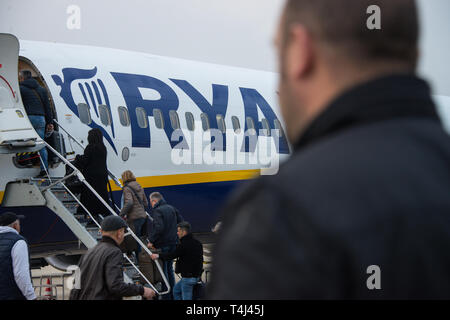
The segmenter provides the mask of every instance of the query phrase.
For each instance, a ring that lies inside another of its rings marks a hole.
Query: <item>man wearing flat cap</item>
[[[36,298],[31,280],[28,249],[28,246],[25,240],[20,234],[20,219],[23,219],[24,217],[11,212],[7,212],[0,215],[0,300],[35,300]]]
[[[138,296],[142,296],[147,299],[151,299],[155,295],[154,291],[141,285],[132,284],[128,284],[124,282],[122,266],[122,252],[119,246],[123,242],[124,238],[125,230],[127,226],[124,220],[117,216],[108,216],[102,222],[101,226],[102,240],[83,257],[80,263],[81,275],[80,284],[80,288],[72,290],[70,300],[120,300],[124,297]]]

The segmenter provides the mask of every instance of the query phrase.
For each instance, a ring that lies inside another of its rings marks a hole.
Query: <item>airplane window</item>
[[[92,123],[89,106],[85,103],[81,103],[77,106],[79,117],[81,122],[88,125]]]
[[[206,131],[210,129],[209,118],[207,114],[206,113],[202,113],[201,116],[202,125],[203,131]]]
[[[249,117],[247,117],[246,120],[247,126],[247,130],[250,132],[248,133],[252,135],[256,134],[255,126],[253,118]]]
[[[124,147],[122,150],[122,159],[123,161],[127,161],[129,159],[130,153],[129,149],[128,147]]]
[[[268,137],[272,136],[271,135],[271,132],[268,120],[264,118],[262,120],[262,124],[264,131],[263,129],[263,134]]]
[[[227,132],[226,131],[226,127],[224,119],[224,116],[220,114],[219,114],[215,116],[217,117],[216,118],[219,130],[223,133]]]
[[[118,112],[121,125],[126,127],[130,126],[130,119],[128,111],[128,109],[122,106],[118,107]]]
[[[279,130],[279,136],[282,137],[284,136],[284,132],[280,122],[278,119],[275,119],[274,121],[274,125],[276,130]]]
[[[144,108],[140,107],[139,106],[136,110],[137,121],[140,128],[147,128],[148,126],[148,119],[147,114]]]
[[[170,110],[169,115],[171,123],[172,128],[175,130],[180,129],[180,124],[178,115],[176,111],[172,110]]]
[[[187,126],[190,131],[194,131],[195,127],[195,123],[193,114],[190,112],[186,112],[185,114]]]
[[[109,110],[108,106],[104,105],[100,105],[98,106],[100,115],[100,119],[103,125],[107,126],[111,125],[111,119]]]
[[[163,129],[164,125],[164,122],[162,113],[160,109],[153,109],[153,115],[155,122],[156,127],[160,129]]]
[[[240,133],[240,129],[241,130],[239,118],[235,116],[233,116],[232,119],[233,128],[235,132],[236,133]]]

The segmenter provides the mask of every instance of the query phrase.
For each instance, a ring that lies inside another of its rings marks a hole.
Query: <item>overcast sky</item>
[[[155,54],[270,71],[276,71],[277,66],[274,48],[272,43],[279,16],[284,0],[124,0],[0,0],[2,4],[0,15],[0,32],[13,33],[20,39],[61,42],[110,47],[151,53]],[[450,95],[450,0],[419,0],[423,31],[421,44],[422,58],[419,70],[434,81],[436,93]],[[71,5],[76,5],[80,10],[80,29],[69,29],[67,24],[74,15],[66,12]]]

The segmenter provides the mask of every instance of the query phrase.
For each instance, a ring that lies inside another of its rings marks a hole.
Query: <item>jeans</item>
[[[29,115],[28,117],[32,125],[40,137],[43,139],[45,138],[46,125],[45,116]],[[44,165],[43,167],[42,162],[44,163],[45,167],[45,169],[48,169],[48,153],[46,147],[44,147],[39,151],[41,159],[42,159],[41,166],[41,170],[44,170]]]
[[[166,260],[168,261],[163,261],[163,270],[165,275],[168,280],[171,290],[168,294],[162,296],[163,301],[164,300],[171,300],[172,298],[172,294],[175,283],[175,277],[173,267],[173,261],[171,260]],[[166,253],[174,252],[176,248],[176,245],[169,245],[171,246],[167,246],[161,247],[161,252]],[[163,289],[163,291],[167,289],[164,282]]]
[[[201,278],[195,277],[193,278],[181,278],[181,279],[175,286],[173,290],[173,292],[174,300],[192,300],[193,296],[193,290],[195,285],[199,280]]]

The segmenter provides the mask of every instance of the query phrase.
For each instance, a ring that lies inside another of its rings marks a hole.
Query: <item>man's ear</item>
[[[302,24],[293,24],[289,30],[289,41],[286,58],[287,73],[293,80],[302,78],[310,72],[314,62],[314,52],[312,35]]]

